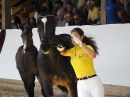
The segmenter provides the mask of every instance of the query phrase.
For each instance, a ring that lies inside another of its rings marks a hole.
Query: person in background
[[[77,8],[79,9],[83,9],[82,8],[84,5],[86,1],[87,0],[78,0],[77,4]]]
[[[83,12],[76,7],[74,7],[71,1],[68,1],[66,6],[67,10],[67,12],[72,12],[74,14],[79,14],[82,18],[82,20],[86,20],[84,19],[86,18]]]
[[[67,23],[67,14],[65,12],[64,17],[64,19]]]
[[[88,10],[86,4],[87,0],[86,1],[82,8],[79,9],[82,14],[83,14],[84,20],[85,21],[87,21],[88,14]]]
[[[74,14],[74,21],[75,25],[82,26],[82,25],[86,25],[89,24],[85,21],[81,19],[83,18],[78,14]]]
[[[74,7],[78,6],[77,5],[78,0],[62,0],[64,8],[65,6],[66,8],[66,3],[69,1],[71,1]]]
[[[21,20],[18,16],[14,16],[12,21],[11,21],[13,25],[13,29],[19,29],[19,25],[21,25]]]
[[[95,5],[94,1],[90,0],[88,1],[87,1],[86,5],[88,9],[88,13],[87,22],[91,25],[96,24],[98,20],[98,16],[99,10]]]
[[[121,3],[121,9],[123,18],[122,19],[122,23],[130,23],[130,0],[119,0],[120,2],[118,3]]]
[[[67,14],[65,12],[64,17],[65,22],[66,20],[65,26],[69,26],[69,24],[67,20]]]
[[[71,1],[67,1],[66,6],[67,12],[71,12],[75,14],[75,13],[79,13],[79,9],[78,9],[75,7],[73,5]]]
[[[126,12],[130,14],[130,0],[120,0],[121,4],[123,4],[126,11]]]
[[[75,25],[73,17],[74,16],[73,12],[68,12],[66,13],[68,25],[70,26]]]
[[[75,8],[76,7],[77,7],[78,0],[70,0]]]
[[[122,19],[122,23],[130,23],[130,13],[127,13]]]
[[[23,25],[24,28],[29,27],[31,27],[30,18],[28,17],[26,18],[25,19],[25,23]]]
[[[55,7],[53,11],[54,14],[57,14],[57,11],[60,10],[64,13],[66,13],[66,10],[64,6],[63,7],[63,2],[61,0],[57,0],[55,3]]]
[[[107,20],[106,18],[107,22],[106,20],[107,24],[110,24],[121,23],[122,19],[122,15],[120,5],[116,0],[107,0],[105,4],[106,16]]]
[[[61,11],[63,10],[58,10],[57,13],[56,26],[59,27],[65,26],[66,22],[64,18],[64,12]]]
[[[101,7],[101,0],[93,0],[95,4],[96,7]]]
[[[36,28],[37,26],[36,21],[37,20],[33,17],[30,18],[30,23],[32,28]]]
[[[66,50],[65,51],[65,47],[62,46],[61,48],[57,47],[57,48],[60,52],[62,56],[67,56],[71,57],[71,63],[73,67],[77,77],[77,85],[78,93],[78,97],[104,97],[104,89],[103,85],[100,80],[97,74],[96,73],[96,69],[95,71],[94,66],[93,59],[97,57],[96,56],[98,53],[98,46],[97,48],[96,43],[93,39],[93,37],[88,37],[84,35],[84,31],[82,29],[78,28],[73,28],[71,32],[72,42],[74,46],[73,48]]]
[[[97,25],[101,25],[101,10],[99,10],[98,17]]]

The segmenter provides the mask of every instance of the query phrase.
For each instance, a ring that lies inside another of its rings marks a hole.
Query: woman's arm
[[[67,50],[63,50],[65,51],[61,51],[60,54],[63,56],[69,56],[67,54]]]
[[[92,50],[83,43],[82,44],[81,48],[92,58],[94,59],[96,56],[96,52]]]

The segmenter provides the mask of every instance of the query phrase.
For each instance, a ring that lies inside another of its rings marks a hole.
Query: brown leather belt
[[[94,75],[88,76],[81,78],[77,78],[77,80],[83,80],[91,78],[97,76],[95,73]]]

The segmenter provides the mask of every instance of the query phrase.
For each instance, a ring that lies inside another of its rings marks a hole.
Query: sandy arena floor
[[[0,97],[28,97],[26,92],[25,91],[24,87],[23,86],[23,82],[19,80],[3,79],[0,78]],[[130,87],[119,86],[113,85],[104,85],[105,91],[105,97],[130,97]],[[35,97],[43,97],[40,90],[40,86],[38,82],[36,82],[35,89]],[[57,94],[63,93],[60,91],[62,90],[60,90],[55,86],[52,88],[54,89],[54,93]]]

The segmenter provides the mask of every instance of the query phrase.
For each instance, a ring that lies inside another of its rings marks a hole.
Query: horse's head
[[[50,47],[52,42],[52,39],[55,34],[55,18],[53,14],[52,16],[52,11],[50,10],[49,5],[47,7],[42,5],[41,7],[37,8],[38,9],[37,12],[38,12],[37,25],[39,36],[41,42],[41,46],[40,46],[44,54],[48,54],[49,52]]]
[[[44,54],[50,53],[49,52],[49,51],[52,41],[52,39],[55,34],[55,21],[54,16],[46,15],[47,16],[42,16],[38,17],[38,24],[37,22],[38,31],[41,43],[41,48]]]
[[[21,26],[20,28],[22,31],[21,35],[23,44],[23,49],[24,53],[28,54],[27,53],[29,52],[33,45],[32,34],[32,28],[30,27],[25,27],[25,28]]]

